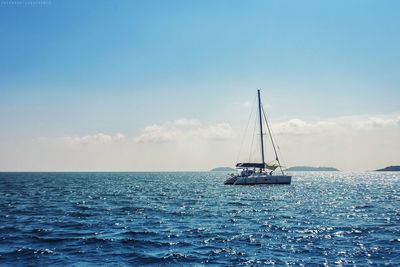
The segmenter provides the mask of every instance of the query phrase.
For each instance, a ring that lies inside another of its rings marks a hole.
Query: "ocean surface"
[[[235,186],[223,185],[226,174],[222,172],[179,173],[0,173],[0,266],[144,266],[213,266],[315,265],[382,265],[395,266],[400,264],[400,173],[301,172],[293,173],[292,185],[252,186]]]

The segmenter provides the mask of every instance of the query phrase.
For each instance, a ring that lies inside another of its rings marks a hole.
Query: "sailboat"
[[[263,108],[261,103],[260,90],[259,88],[257,91],[258,100],[259,130],[260,138],[261,162],[244,162],[236,164],[236,169],[238,169],[238,174],[233,174],[225,180],[224,184],[235,185],[251,185],[274,184],[290,184],[292,176],[286,175],[285,174],[280,163],[273,138],[272,137],[271,129],[270,127]],[[269,164],[265,163],[264,146],[263,119],[264,118],[266,125],[270,138],[275,155],[275,159],[278,164]],[[274,174],[274,172],[279,167],[281,174]]]

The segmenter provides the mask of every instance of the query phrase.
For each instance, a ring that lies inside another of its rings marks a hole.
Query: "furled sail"
[[[278,168],[280,166],[278,165],[271,165],[265,164],[265,168],[270,170],[274,170]]]

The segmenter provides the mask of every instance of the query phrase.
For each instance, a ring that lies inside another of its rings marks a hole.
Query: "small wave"
[[[131,239],[126,239],[121,242],[126,245],[131,245],[136,247],[149,248],[165,248],[173,246],[177,246],[186,245],[186,243],[182,242],[175,242],[177,243],[172,242],[168,242],[149,240],[137,239],[129,238]]]
[[[90,237],[88,238],[81,238],[80,241],[81,241],[85,244],[89,245],[94,244],[96,245],[107,244],[115,241],[112,239],[101,238],[95,237]]]
[[[48,237],[42,237],[34,235],[33,237],[32,235],[32,239],[36,241],[35,242],[39,243],[50,244],[54,244],[68,242],[75,240],[74,238],[66,238]]]
[[[132,231],[127,231],[122,233],[122,235],[126,235],[134,237],[154,237],[159,236],[159,233],[150,231],[136,231],[130,230]]]
[[[86,229],[90,227],[90,225],[83,222],[75,221],[56,221],[51,223],[53,227],[58,227],[56,228],[64,229],[68,228],[70,229],[74,229],[74,231],[80,230],[82,229]]]
[[[7,226],[5,227],[0,227],[0,234],[9,233],[14,233],[19,231],[19,229],[15,227],[11,226]]]
[[[132,252],[128,253],[122,255],[126,258],[127,258],[129,263],[135,265],[152,264],[158,264],[162,263],[162,259],[159,258],[155,256],[150,255],[146,253]]]
[[[9,252],[1,253],[0,256],[7,257],[18,257],[25,256],[23,257],[42,255],[55,254],[55,252],[49,249],[40,249],[24,248],[20,248]]]
[[[35,228],[31,230],[31,233],[38,234],[44,234],[50,231],[50,229],[42,228]]]
[[[234,250],[235,249],[227,248],[219,248],[221,249],[216,249],[210,252],[209,255],[210,256],[219,256],[221,254],[226,254],[230,256],[236,256],[241,257],[246,255],[246,253]]]
[[[196,260],[196,258],[192,256],[180,253],[172,253],[167,255],[161,258],[164,260],[168,260],[167,261],[171,260],[173,261],[182,259],[189,260]]]
[[[124,206],[126,207],[122,207],[118,209],[122,212],[135,213],[140,214],[150,212],[154,210],[152,208],[144,207],[127,206]]]
[[[357,210],[360,209],[369,209],[375,207],[372,205],[367,204],[365,205],[359,205],[352,207]]]
[[[91,213],[79,212],[71,212],[67,214],[69,215],[69,216],[77,218],[85,218],[94,216],[95,215]]]
[[[130,260],[127,261],[132,264],[141,266],[142,265],[160,265],[177,264],[181,264],[181,266],[185,266],[185,264],[199,263],[205,260],[191,255],[175,252],[164,254],[153,255],[146,253],[140,253],[134,252],[126,255]]]
[[[250,205],[242,202],[228,202],[227,205],[232,206],[241,207],[245,206],[249,206]]]
[[[186,230],[185,233],[194,234],[200,234],[208,231],[207,230],[206,228],[194,228],[192,229]]]

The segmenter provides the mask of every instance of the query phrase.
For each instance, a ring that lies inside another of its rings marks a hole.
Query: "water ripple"
[[[223,185],[224,176],[217,173],[0,173],[0,265],[12,266],[41,265],[63,266],[68,265],[157,265],[180,266],[219,265],[250,266],[276,265],[396,265],[400,260],[400,173],[354,173],[334,172],[328,173],[296,173],[291,186],[256,186],[244,187]]]

